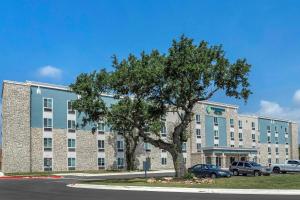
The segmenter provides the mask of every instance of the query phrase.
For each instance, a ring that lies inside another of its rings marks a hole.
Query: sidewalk
[[[55,174],[53,175],[62,176],[73,176],[90,177],[99,177],[104,176],[102,177],[109,176],[127,175],[142,175],[146,173],[143,171],[138,171],[136,172],[119,172],[101,173],[97,173],[93,174],[89,173],[61,173]],[[158,174],[169,173],[173,173],[176,171],[172,170],[161,170],[157,171],[147,171],[147,174]]]
[[[104,185],[82,184],[69,184],[68,187],[76,188],[91,189],[112,190],[134,191],[141,191],[162,192],[166,192],[187,193],[201,193],[222,194],[245,194],[266,195],[300,195],[300,190],[292,190],[270,189],[223,189],[201,188],[193,188],[171,187],[157,187],[135,186],[124,186]]]

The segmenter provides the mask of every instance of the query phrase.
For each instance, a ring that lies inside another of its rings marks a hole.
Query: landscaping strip
[[[0,180],[12,180],[27,179],[59,179],[64,177],[62,176],[2,176],[1,175]]]

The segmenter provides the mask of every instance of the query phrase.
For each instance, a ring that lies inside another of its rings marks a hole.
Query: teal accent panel
[[[270,126],[271,130],[271,143],[275,144],[275,126],[277,127],[278,135],[278,143],[281,144],[285,144],[285,128],[287,128],[288,133],[289,131],[289,123],[287,122],[282,121],[274,120],[274,124],[273,122],[272,124],[270,119],[266,119],[260,118],[258,120],[259,125],[260,137],[260,142],[263,143],[268,143],[267,138],[267,126]],[[290,139],[290,134],[289,137]]]
[[[31,127],[36,128],[43,128],[43,98],[53,98],[53,128],[62,129],[67,129],[67,102],[71,100],[77,100],[77,95],[69,91],[58,90],[56,89],[52,89],[40,87],[41,94],[37,94],[37,87],[33,86],[31,88]],[[91,130],[93,126],[92,124],[88,124],[84,127],[82,127],[82,119],[85,113],[77,114],[77,120],[78,128],[84,130]],[[106,97],[101,97],[107,105],[110,106],[118,101],[112,97]],[[108,131],[110,130],[110,126],[106,124],[105,130]]]
[[[219,146],[223,146],[223,147],[227,146],[227,139],[226,124],[226,119],[223,117],[218,117],[218,121],[219,135]]]
[[[204,146],[209,147],[215,146],[214,145],[214,136],[213,129],[214,131],[213,125],[214,121],[213,123],[213,117],[211,116],[206,115],[205,118],[205,135],[206,145]]]
[[[260,134],[260,143],[268,143],[267,138],[267,126],[271,126],[271,121],[267,119],[265,119],[259,118],[258,121],[259,128]]]

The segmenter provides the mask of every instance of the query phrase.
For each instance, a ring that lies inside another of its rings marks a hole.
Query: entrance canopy
[[[205,154],[229,154],[233,155],[250,154],[257,154],[257,149],[255,148],[243,148],[225,147],[203,147],[202,149]]]

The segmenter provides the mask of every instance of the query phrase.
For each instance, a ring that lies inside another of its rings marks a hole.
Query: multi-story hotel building
[[[79,97],[70,91],[68,87],[34,82],[24,82],[4,81],[2,87],[3,149],[3,161],[2,166],[3,172],[30,172],[47,171],[90,170],[124,168],[126,164],[124,153],[124,142],[122,134],[113,132],[107,123],[99,122],[97,133],[92,134],[90,125],[83,128],[76,124],[81,124],[82,116],[71,108],[71,102]],[[255,116],[239,115],[237,106],[220,103],[206,102],[199,102],[194,109],[194,117],[188,128],[189,138],[183,147],[184,156],[187,167],[197,163],[211,163],[223,167],[228,167],[233,160],[253,160],[266,165],[273,163],[281,163],[288,159],[298,159],[298,127],[296,123],[286,120]],[[169,153],[141,141],[136,151],[136,166],[142,170],[144,160],[149,159],[151,169],[173,169],[172,159]],[[161,137],[168,141],[168,135],[179,119],[176,113],[171,113],[166,118],[161,129]],[[104,102],[111,105],[117,101],[112,96],[103,95]]]

